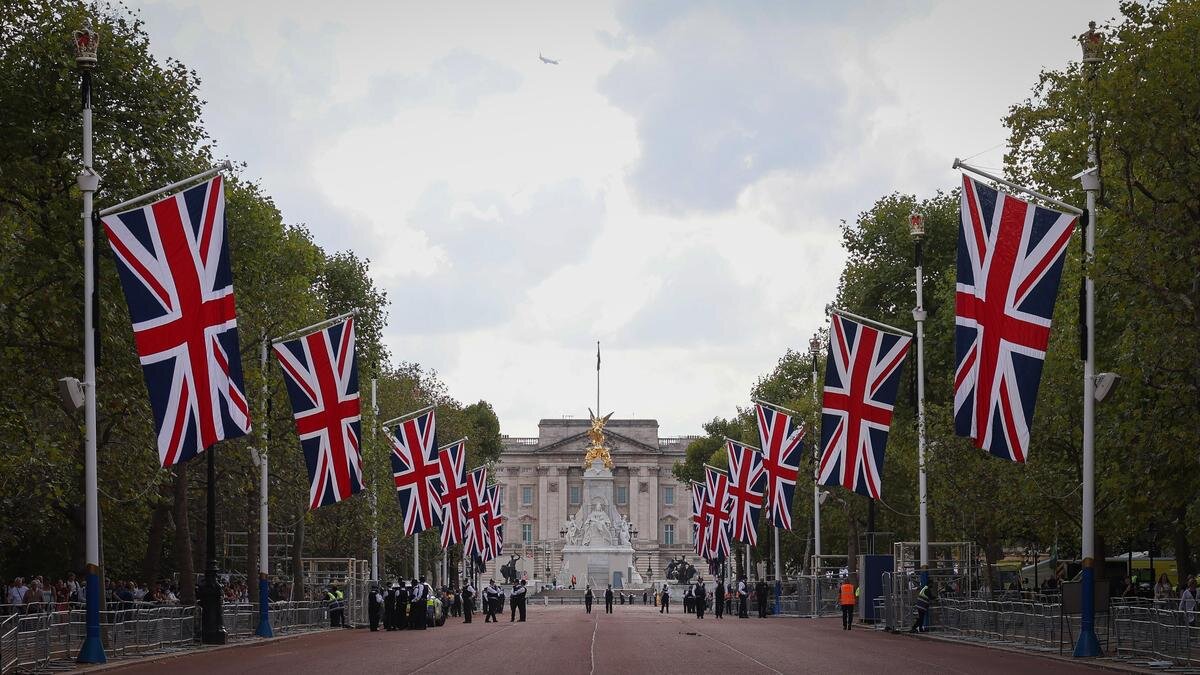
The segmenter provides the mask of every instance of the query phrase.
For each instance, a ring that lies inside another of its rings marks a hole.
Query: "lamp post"
[[[1096,198],[1100,185],[1098,170],[1098,149],[1094,132],[1095,118],[1093,111],[1089,110],[1088,168],[1078,175],[1086,194],[1086,212],[1082,221],[1084,229],[1084,320],[1085,324],[1083,390],[1082,523],[1081,543],[1082,557],[1080,634],[1075,646],[1074,657],[1094,657],[1102,654],[1094,629],[1095,617],[1094,594],[1095,493],[1094,476],[1095,468],[1094,445],[1095,396],[1094,339],[1095,318],[1094,313],[1094,282],[1090,275],[1090,265],[1094,256],[1094,238],[1096,215]],[[1095,22],[1090,22],[1088,31],[1079,37],[1082,53],[1082,60],[1088,81],[1092,81],[1103,55],[1103,37],[1095,29]]]
[[[223,623],[222,592],[218,579],[219,565],[216,555],[216,480],[215,463],[216,445],[206,450],[207,459],[206,558],[207,562],[203,582],[199,590],[202,615],[201,642],[205,644],[226,644],[227,635]]]
[[[813,521],[814,543],[814,561],[819,559],[821,555],[821,521],[820,517],[821,493],[819,485],[820,479],[820,461],[819,428],[814,428],[813,445],[814,466],[813,475]],[[810,350],[812,358],[811,388],[812,392],[812,398],[818,421],[820,420],[820,409],[816,408],[818,401],[817,389],[818,365],[818,355],[821,342],[815,335],[810,341]],[[812,572],[816,573],[816,568],[814,564]]]
[[[97,464],[95,337],[95,281],[93,197],[101,178],[93,167],[91,88],[91,74],[97,63],[99,36],[88,20],[81,30],[74,31],[75,62],[81,77],[82,134],[83,138],[82,157],[83,168],[76,178],[83,200],[82,214],[84,249],[84,319],[83,324],[84,362],[85,454],[85,494],[86,634],[77,658],[79,663],[105,663],[106,658],[100,635],[100,608],[101,594],[99,574],[100,557]]]
[[[929,549],[928,544],[927,486],[925,456],[926,434],[924,399],[923,325],[927,315],[923,305],[923,241],[926,233],[923,215],[914,210],[909,217],[909,231],[914,242],[915,252],[916,306],[912,313],[916,326],[917,376],[919,496],[919,553],[923,584],[928,582]]]

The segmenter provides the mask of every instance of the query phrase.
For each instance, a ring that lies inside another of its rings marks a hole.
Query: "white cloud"
[[[716,1],[382,3],[354,0],[333,5],[315,0],[140,0],[156,55],[177,57],[202,75],[206,123],[224,153],[246,162],[291,222],[307,222],[319,244],[372,258],[374,275],[393,300],[387,339],[394,356],[436,369],[459,399],[493,401],[506,433],[533,434],[538,417],[582,416],[594,401],[594,340],[605,343],[603,406],[620,414],[658,417],[665,433],[693,433],[713,415],[729,415],[786,348],[805,345],[833,294],[844,258],[838,225],[893,189],[927,195],[956,183],[949,160],[1003,143],[1002,115],[1035,84],[1038,71],[1078,57],[1072,37],[1087,20],[1115,14],[1115,1],[1011,2],[1000,10],[982,1],[740,3]],[[998,166],[1003,148],[981,154],[980,164]],[[562,62],[555,67],[537,61],[538,51]]]

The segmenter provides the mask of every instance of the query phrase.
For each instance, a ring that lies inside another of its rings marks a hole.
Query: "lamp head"
[[[1103,35],[1097,31],[1095,21],[1089,22],[1089,29],[1078,38],[1082,51],[1082,61],[1086,64],[1096,64],[1102,61],[1103,45]]]
[[[923,239],[925,235],[925,225],[923,215],[914,210],[909,216],[909,228],[911,237],[918,242]]]
[[[1095,378],[1094,395],[1096,402],[1102,402],[1111,394],[1115,387],[1119,382],[1120,376],[1114,373],[1108,372],[1098,374]]]

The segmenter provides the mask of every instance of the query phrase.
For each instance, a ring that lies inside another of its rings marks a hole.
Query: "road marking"
[[[595,661],[594,650],[598,625],[598,613],[594,618],[593,622],[594,626],[590,650],[590,675],[594,675],[595,671]]]
[[[437,658],[424,664],[418,668],[410,672],[415,673],[419,672],[440,661],[447,658],[460,651],[474,644],[479,641],[506,631],[514,627],[514,625],[510,625],[480,636],[471,641],[461,645]]]

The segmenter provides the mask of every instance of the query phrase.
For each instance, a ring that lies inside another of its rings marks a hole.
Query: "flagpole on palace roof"
[[[82,197],[84,292],[84,319],[83,323],[84,363],[85,456],[84,468],[85,496],[86,631],[77,659],[81,663],[106,663],[106,657],[100,635],[100,605],[101,599],[100,574],[99,516],[97,470],[96,386],[94,305],[95,280],[93,198],[101,177],[93,168],[91,89],[91,72],[97,64],[98,36],[88,20],[80,31],[74,31],[75,61],[81,76],[82,126],[82,169],[76,178]]]

